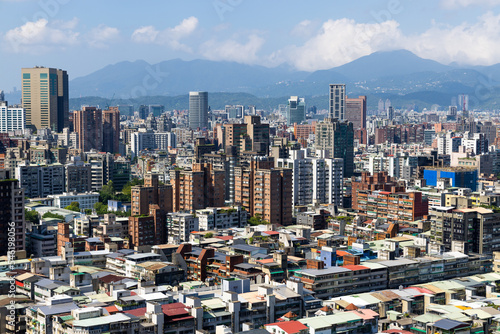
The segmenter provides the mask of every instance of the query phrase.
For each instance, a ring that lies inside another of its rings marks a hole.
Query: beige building
[[[235,203],[242,206],[249,212],[250,216],[259,216],[264,220],[272,224],[290,225],[292,221],[293,178],[293,173],[292,169],[284,168],[274,168],[274,160],[270,159],[266,160],[259,158],[250,162],[250,166],[246,167],[235,167]]]
[[[36,129],[49,128],[57,132],[61,132],[63,128],[69,126],[69,109],[68,86],[68,76],[66,71],[53,68],[36,67],[32,68],[22,68],[22,105],[25,110],[26,116],[26,126],[34,126]]]

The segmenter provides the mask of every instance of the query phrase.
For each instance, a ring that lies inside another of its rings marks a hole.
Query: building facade
[[[340,121],[330,118],[328,118],[321,122],[316,123],[316,139],[315,146],[316,150],[328,151],[326,158],[342,158],[344,163],[343,170],[344,177],[352,177],[354,170],[354,136],[353,123],[345,121]]]
[[[26,114],[26,126],[34,126],[36,129],[49,128],[54,131],[61,132],[63,128],[69,126],[69,108],[68,77],[67,72],[63,70],[52,68],[37,67],[33,68],[22,68],[22,104]]]
[[[199,129],[208,128],[208,92],[189,92],[189,127],[194,130]]]

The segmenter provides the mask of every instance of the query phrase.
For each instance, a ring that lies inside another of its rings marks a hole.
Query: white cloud
[[[485,6],[492,7],[500,5],[500,0],[441,0],[441,6],[446,9],[457,9],[466,7],[471,6],[476,6],[480,5]]]
[[[276,52],[270,55],[269,61],[275,64],[285,60],[301,70],[311,71],[321,69],[326,69],[341,65],[363,56],[367,55],[379,50],[397,48],[394,44],[394,40],[399,40],[401,35],[397,22],[392,20],[380,23],[357,23],[352,19],[327,20],[322,26],[319,32],[301,46],[292,45]]]
[[[4,36],[4,40],[8,43],[8,49],[15,52],[26,52],[38,53],[47,51],[54,48],[63,48],[69,46],[78,44],[78,39],[79,33],[73,30],[78,21],[74,19],[70,21],[55,21],[50,23],[45,19],[40,19],[35,22],[28,22],[21,26],[8,31]]]
[[[152,43],[169,46],[175,50],[180,50],[188,52],[191,52],[191,48],[181,42],[182,39],[191,35],[196,29],[198,25],[198,19],[193,16],[185,19],[176,26],[172,28],[168,28],[162,31],[157,30],[155,27],[151,26],[140,27],[133,32],[131,37],[134,42],[141,43]]]
[[[131,37],[134,42],[143,43],[151,43],[155,42],[156,38],[157,37],[159,32],[152,26],[145,26],[139,28],[134,31]]]
[[[451,26],[434,24],[431,28],[419,35],[406,37],[403,44],[409,50],[422,57],[431,59],[446,63],[455,62],[463,64],[488,65],[498,63],[500,58],[500,45],[498,41],[500,38],[500,15],[495,15],[490,12],[478,18],[477,22],[472,24],[468,23],[463,23],[457,26]]]
[[[250,34],[246,43],[241,43],[234,39],[230,39],[222,41],[218,41],[214,39],[204,42],[200,47],[200,51],[201,55],[210,60],[215,60],[232,61],[249,64],[256,63],[258,59],[257,53],[261,48],[265,41],[264,39],[255,34]]]
[[[319,23],[317,20],[313,21],[309,20],[304,20],[299,23],[290,31],[290,35],[294,37],[303,38],[308,38],[312,36],[317,30],[319,25]]]
[[[110,43],[114,41],[118,38],[120,33],[117,28],[111,27],[101,24],[91,30],[87,36],[87,41],[91,47],[100,48],[106,48]]]
[[[339,66],[374,52],[401,49],[408,49],[423,58],[432,59],[445,64],[456,62],[460,64],[487,65],[498,63],[500,59],[500,16],[489,12],[477,18],[473,23],[465,22],[455,26],[446,25],[433,22],[431,27],[422,33],[410,35],[404,35],[400,29],[398,22],[391,20],[379,23],[359,23],[349,19],[329,20],[324,23],[319,31],[302,44],[287,46],[270,54],[266,58],[267,63],[272,66],[287,62],[300,70],[311,71]],[[298,24],[308,26],[308,22]]]

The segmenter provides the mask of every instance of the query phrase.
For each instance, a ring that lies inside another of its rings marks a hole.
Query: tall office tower
[[[64,127],[68,127],[69,120],[68,76],[66,71],[54,68],[37,67],[33,68],[22,68],[22,104],[26,114],[26,125],[35,127],[36,129],[49,128],[57,132],[61,132]]]
[[[469,109],[469,95],[465,94],[461,94],[459,95],[458,96],[458,109],[462,111],[462,112],[470,110]]]
[[[449,106],[449,109],[447,113],[447,120],[449,121],[453,121],[457,119],[457,107],[455,106]]]
[[[389,108],[390,106],[391,108],[392,104],[390,100],[391,99],[386,99],[385,104],[385,110],[387,111]]]
[[[193,163],[192,170],[170,170],[170,180],[173,190],[173,211],[194,212],[195,210],[202,209],[209,207],[219,207],[224,206],[225,194],[225,170],[215,170],[212,164]]]
[[[318,122],[316,125],[316,141],[315,146],[316,150],[324,150],[328,152],[325,157],[330,158],[343,158],[344,167],[343,170],[344,178],[348,178],[352,176],[354,171],[354,131],[352,123],[347,121],[340,121],[336,119],[327,118],[322,122]]]
[[[366,129],[366,114],[367,96],[360,96],[357,98],[348,98],[346,95],[346,114],[345,119],[353,123],[353,127],[355,130],[360,129]]]
[[[7,101],[0,101],[0,133],[5,133],[9,131],[20,130],[25,129],[25,112],[23,108],[15,107],[9,107]]]
[[[149,107],[145,105],[140,105],[138,110],[138,114],[140,119],[144,119],[145,120],[149,115]]]
[[[379,115],[384,113],[386,111],[385,106],[385,104],[383,100],[381,98],[378,103],[378,113]]]
[[[457,107],[457,97],[455,96],[451,98],[451,104],[449,105],[456,107]]]
[[[7,169],[2,169],[0,172],[0,178],[2,186],[2,190],[0,193],[0,229],[3,233],[0,233],[0,255],[6,255],[8,250],[10,250],[8,237],[10,236],[9,224],[14,223],[14,245],[14,251],[25,250],[25,233],[26,233],[24,220],[24,189],[20,188],[18,180],[15,180],[14,171]]]
[[[340,120],[345,120],[345,100],[346,88],[345,84],[330,84],[330,92],[329,118],[336,118]]]
[[[202,129],[208,127],[208,92],[189,92],[189,127],[194,130],[198,128]]]
[[[94,107],[83,107],[82,110],[78,110],[74,111],[73,116],[74,130],[78,135],[78,148],[83,152],[89,152],[92,148],[101,151],[103,144],[103,137],[102,139],[103,129],[102,110]]]
[[[2,90],[0,90],[0,102],[6,101],[5,100],[4,91]]]
[[[148,108],[148,116],[152,114],[154,116],[158,116],[164,113],[164,109],[165,109],[163,105],[149,105]]]
[[[103,130],[103,134],[102,138],[103,144],[103,152],[118,153],[119,151],[120,122],[120,112],[118,107],[110,107],[109,110],[105,110],[102,112]]]
[[[387,119],[389,120],[393,120],[394,118],[394,110],[392,106],[389,106],[387,109]]]
[[[292,221],[293,178],[292,169],[274,168],[274,162],[273,158],[263,157],[254,157],[250,162],[249,167],[235,167],[235,204],[243,206],[248,211],[251,216],[259,215],[263,219],[272,224],[290,225]]]
[[[300,98],[296,96],[291,96],[288,102],[286,111],[287,125],[289,126],[295,123],[300,124],[305,120],[305,113],[306,109],[305,102],[304,98]]]

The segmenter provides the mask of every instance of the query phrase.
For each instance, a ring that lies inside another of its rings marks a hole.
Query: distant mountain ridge
[[[483,84],[494,93],[500,84],[490,78],[500,78],[500,64],[489,66],[458,67],[454,65],[444,65],[435,61],[421,58],[406,50],[378,52],[362,57],[351,62],[331,69],[312,72],[296,71],[287,66],[280,66],[273,68],[222,61],[196,60],[186,61],[178,59],[167,60],[156,64],[150,64],[143,60],[121,62],[107,66],[88,75],[70,80],[70,98],[89,96],[107,98],[109,103],[115,104],[119,101],[132,101],[148,97],[174,97],[185,95],[190,91],[204,91],[226,93],[242,93],[251,94],[259,98],[275,98],[295,95],[312,97],[328,95],[328,83],[346,83],[349,96],[366,95],[373,97],[394,95],[396,99],[400,97],[403,104],[412,102],[415,96],[433,96],[429,92],[439,93],[448,98],[462,93],[473,94]],[[481,105],[492,105],[491,100],[496,93],[489,95],[488,99],[480,99]],[[369,99],[369,106],[377,102]],[[409,95],[412,99],[404,99]]]

